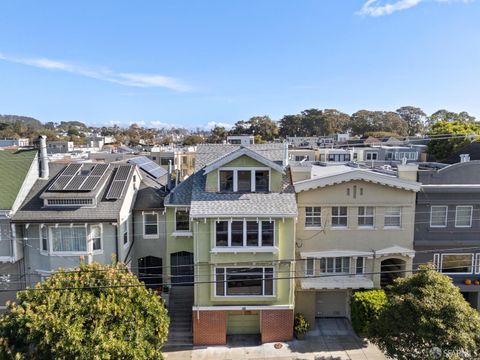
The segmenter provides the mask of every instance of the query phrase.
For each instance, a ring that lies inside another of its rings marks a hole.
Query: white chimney
[[[289,161],[288,148],[288,143],[286,140],[284,143],[284,153],[283,166],[288,166]]]
[[[40,137],[39,135],[40,149],[40,177],[44,179],[48,179],[49,177],[49,173],[48,158],[46,141],[47,137],[45,135],[41,135]]]
[[[460,154],[460,162],[469,162],[470,160],[470,155],[468,154]]]

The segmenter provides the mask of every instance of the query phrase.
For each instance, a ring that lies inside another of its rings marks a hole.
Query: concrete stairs
[[[173,286],[170,291],[169,308],[170,324],[168,337],[166,346],[171,347],[192,346],[193,341],[192,328],[192,308],[194,299],[193,286]]]

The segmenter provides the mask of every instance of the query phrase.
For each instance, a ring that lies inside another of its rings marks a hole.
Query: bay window
[[[342,206],[338,206],[336,207],[332,207],[332,227],[344,228],[347,227],[347,207]]]
[[[40,230],[41,246],[41,251],[43,252],[47,252],[48,250],[48,229],[46,226],[42,226]]]
[[[273,247],[275,244],[275,221],[263,220],[264,221],[248,220],[220,220],[215,222],[215,243],[216,247],[257,247],[261,246],[266,247]]]
[[[50,233],[52,240],[52,252],[87,252],[87,232],[85,226],[69,227],[61,227],[51,228]]]
[[[473,254],[469,253],[463,254],[441,254],[441,266],[440,268],[442,273],[453,274],[471,274],[473,269]]]
[[[95,226],[91,226],[91,235],[92,247],[93,251],[98,251],[102,249],[101,238],[101,227],[97,225],[93,225]]]
[[[315,258],[308,258],[306,259],[306,263],[305,270],[306,276],[313,276],[314,274],[314,268]]]
[[[237,267],[230,268],[215,268],[215,292],[216,296],[272,296],[274,292],[273,280],[274,272],[272,267],[245,268]]]
[[[218,192],[241,192],[245,193],[250,192],[269,192],[270,173],[270,169],[253,169],[244,168],[240,169],[219,169]]]
[[[320,273],[341,273],[348,274],[350,266],[350,257],[336,257],[334,258],[320,258]]]

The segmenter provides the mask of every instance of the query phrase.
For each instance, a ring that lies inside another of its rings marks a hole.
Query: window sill
[[[192,237],[193,235],[194,234],[190,231],[174,231],[171,235],[171,236],[176,237]]]
[[[144,234],[143,237],[145,239],[157,239],[159,238],[159,234],[150,234],[148,235]]]
[[[336,227],[332,226],[331,229],[332,230],[349,230],[349,228],[347,227]]]
[[[305,226],[304,229],[304,230],[309,231],[319,231],[323,230],[323,227],[319,226],[321,227],[307,226],[309,227]]]
[[[210,253],[216,254],[219,253],[274,253],[274,254],[278,253],[278,248],[276,247],[268,246],[262,247],[258,246],[260,247],[215,247],[211,249]]]
[[[383,227],[384,230],[403,230],[403,228],[401,227],[395,227],[391,226],[393,227],[386,226],[388,227]]]
[[[266,300],[270,300],[277,297],[276,295],[214,295],[215,300],[219,300],[227,298],[265,298]]]
[[[360,230],[376,230],[377,228],[373,226],[358,226],[357,229]]]

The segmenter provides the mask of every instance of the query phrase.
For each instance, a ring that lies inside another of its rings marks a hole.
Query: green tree
[[[208,144],[209,143],[223,143],[227,138],[228,133],[225,127],[216,125],[212,130],[210,135],[207,139]]]
[[[267,116],[257,116],[250,118],[247,122],[249,129],[249,133],[256,136],[260,136],[263,141],[273,141],[277,137],[279,133],[279,129],[277,123],[272,120]]]
[[[408,135],[413,136],[422,133],[424,129],[426,118],[426,114],[420,108],[411,106],[403,106],[396,110],[396,113],[406,122],[408,130]]]
[[[430,116],[428,120],[430,126],[434,124],[439,121],[448,122],[471,122],[475,121],[475,117],[468,114],[468,112],[462,111],[464,112],[456,113],[443,109],[437,111]]]
[[[370,327],[369,332],[370,340],[379,346],[388,356],[399,360],[452,359],[466,359],[463,354],[470,354],[475,357],[480,345],[480,316],[464,299],[458,287],[454,286],[450,278],[435,271],[431,265],[423,265],[416,274],[403,278],[398,278],[387,291],[388,302],[384,309]],[[441,352],[441,356],[434,357]]]
[[[184,138],[183,143],[186,146],[191,146],[206,142],[205,141],[205,140],[202,136],[196,135],[191,135]]]
[[[452,153],[457,151],[473,140],[478,140],[480,135],[480,123],[472,122],[465,122],[455,121],[451,122],[445,121],[436,121],[431,127],[428,135],[432,137],[433,139],[428,142],[428,153],[434,157],[438,161],[443,161]]]
[[[352,131],[353,135],[364,135],[365,133],[382,132],[387,132],[394,133],[401,136],[407,135],[408,131],[408,127],[406,121],[401,118],[400,115],[394,112],[361,110],[351,115],[351,123],[350,127]]]
[[[343,133],[349,130],[350,124],[350,116],[347,114],[339,111],[335,109],[325,109],[323,112],[323,131],[322,129],[324,135],[330,135],[338,133]]]
[[[118,263],[110,266],[95,263],[88,265],[83,264],[75,271],[59,270],[43,282],[36,285],[35,289],[18,292],[18,303],[10,303],[7,312],[0,317],[0,358],[27,359],[161,359],[161,348],[167,337],[169,320],[163,303],[159,296],[147,288],[122,264]],[[49,290],[73,288],[69,290]],[[129,287],[120,287],[128,283]]]
[[[303,125],[303,117],[300,113],[295,115],[286,115],[279,121],[280,127],[280,136],[285,138],[291,136],[289,137],[297,136],[301,137],[306,136],[310,136],[306,129]]]

